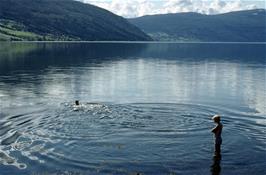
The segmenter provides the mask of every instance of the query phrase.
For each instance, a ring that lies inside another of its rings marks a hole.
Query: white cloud
[[[162,1],[146,0],[113,0],[109,1],[103,0],[79,0],[88,3],[92,4],[106,9],[118,15],[130,18],[133,17],[137,17],[146,15],[159,14],[171,13],[186,12],[196,12],[206,14],[213,14],[224,13],[232,11],[252,9],[256,8],[256,4],[247,4],[240,0],[229,1],[221,0],[166,0]]]
[[[83,0],[83,2],[85,2],[101,7],[110,11],[118,15],[126,17],[132,17],[141,16],[149,14],[155,14],[154,7],[155,4],[153,2],[146,0],[122,0],[124,1],[118,0],[112,0],[111,2],[103,1],[97,1]]]

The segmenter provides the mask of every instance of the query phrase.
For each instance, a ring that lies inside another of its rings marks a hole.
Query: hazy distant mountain
[[[224,14],[212,15],[206,15],[195,13],[181,13],[173,14],[155,15],[139,17],[140,18],[129,19],[129,21],[135,25],[140,28],[151,36],[156,40],[181,41],[223,41],[227,42],[231,41],[236,42],[266,42],[266,10],[262,9],[254,10],[232,12]]]
[[[86,4],[72,0],[0,0],[0,40],[94,40],[92,41],[98,40],[107,41],[105,40],[128,41],[137,40],[142,41],[151,40],[151,38],[136,27],[128,22],[127,20],[108,11],[95,6]]]

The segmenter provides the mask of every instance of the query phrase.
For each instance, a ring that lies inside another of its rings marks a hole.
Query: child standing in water
[[[212,117],[212,120],[217,124],[216,127],[215,127],[211,130],[214,134],[215,140],[215,154],[216,156],[220,156],[221,150],[222,139],[221,135],[223,127],[222,123],[220,121],[220,116],[218,115],[216,115]]]

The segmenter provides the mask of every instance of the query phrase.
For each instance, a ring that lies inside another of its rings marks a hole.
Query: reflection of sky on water
[[[242,76],[247,78],[244,79],[246,83],[243,86],[243,96],[245,103],[259,112],[266,114],[266,68],[265,66],[258,70],[259,71],[254,72],[253,69],[249,68],[247,71],[243,72]]]
[[[238,64],[225,63],[221,64],[207,62],[198,64],[179,64],[173,61],[158,60],[160,61],[138,59],[133,61],[119,61],[107,67],[103,67],[99,69],[94,69],[83,74],[75,79],[76,89],[74,89],[76,96],[81,92],[81,97],[76,97],[85,100],[92,98],[92,100],[123,102],[163,102],[167,103],[171,102],[212,103],[222,105],[226,105],[231,104],[236,106],[245,104],[255,109],[260,112],[265,112],[264,103],[265,105],[265,77],[261,77],[265,71],[262,67],[258,70],[250,70]],[[254,75],[251,71],[257,72]]]
[[[66,102],[78,99],[85,101],[99,101],[120,103],[133,102],[189,103],[214,105],[241,108],[246,106],[265,114],[266,93],[265,76],[265,54],[262,50],[263,46],[250,46],[244,45],[240,46],[216,45],[207,46],[197,45],[196,46],[175,44],[163,45],[148,44],[146,45],[140,44],[136,45],[126,44],[120,46],[114,45],[71,45],[64,44],[61,48],[58,44],[45,47],[41,45],[36,46],[36,51],[32,53],[32,47],[25,47],[30,49],[28,53],[21,48],[17,49],[20,54],[11,54],[0,57],[0,67],[3,69],[0,72],[0,95],[1,101],[3,107],[15,104],[28,102],[33,103],[40,101],[53,103],[54,102]],[[238,53],[242,51],[245,53]]]

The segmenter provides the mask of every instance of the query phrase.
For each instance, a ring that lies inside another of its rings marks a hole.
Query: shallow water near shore
[[[212,43],[212,44],[193,43],[187,44],[183,43],[0,43],[0,134],[1,138],[0,151],[0,174],[142,174],[256,174],[266,174],[266,129],[266,61],[265,44]],[[213,135],[209,132],[214,125],[210,118],[215,114],[221,114],[224,127],[223,133],[222,158],[218,160],[213,158]],[[80,107],[74,105],[74,100],[80,100]]]

